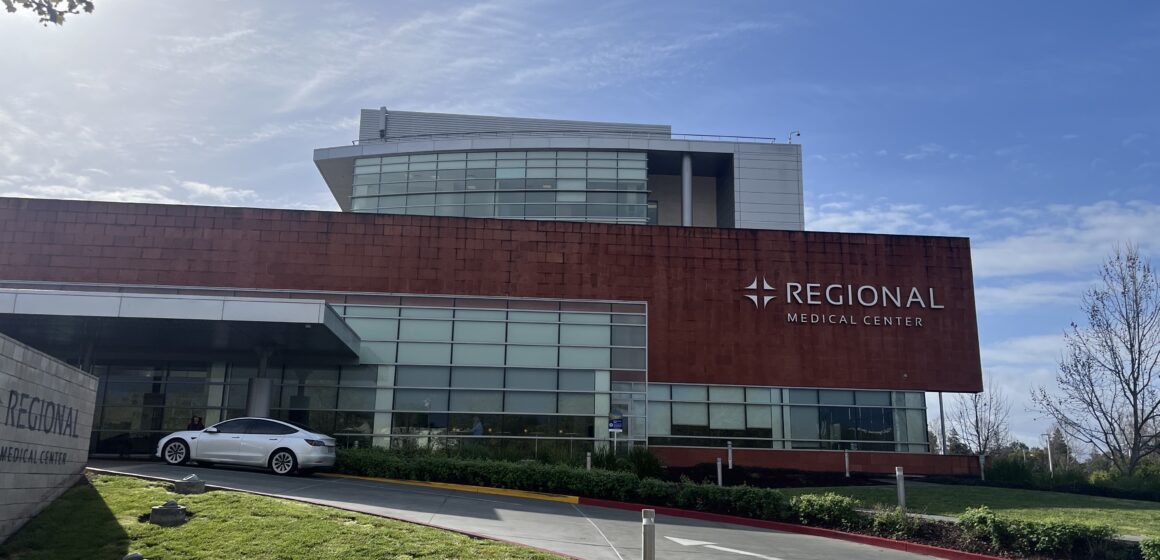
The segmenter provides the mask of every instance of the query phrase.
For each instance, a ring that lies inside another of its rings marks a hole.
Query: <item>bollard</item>
[[[655,510],[651,509],[642,509],[642,546],[643,560],[655,560]]]
[[[904,512],[906,511],[906,498],[905,491],[904,472],[903,467],[898,466],[895,471],[897,490],[898,507]]]
[[[733,445],[731,441],[727,441],[727,449],[728,467],[731,471],[733,468]]]
[[[590,452],[586,452],[586,470],[591,470],[592,468],[592,453]]]
[[[844,457],[845,477],[848,478],[850,477],[849,456],[849,451],[844,451]]]
[[[720,457],[717,457],[716,460],[717,482],[719,487],[723,486],[722,467],[722,461]]]
[[[985,455],[979,455],[978,460],[979,460],[980,476],[981,481],[985,481]]]

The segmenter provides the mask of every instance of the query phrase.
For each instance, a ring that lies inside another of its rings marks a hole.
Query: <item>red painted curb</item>
[[[672,508],[580,497],[578,502],[583,505],[638,511],[642,509],[654,509],[657,514],[750,526],[780,531],[842,540],[902,551],[927,555],[950,560],[1006,560],[998,557],[885,538],[816,527],[780,522],[761,520],[728,515]]]

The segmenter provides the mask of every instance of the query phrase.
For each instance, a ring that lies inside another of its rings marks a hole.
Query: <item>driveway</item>
[[[325,476],[281,477],[257,471],[222,467],[170,466],[162,463],[92,460],[90,468],[176,480],[195,473],[209,485],[254,492],[461,531],[529,545],[575,557],[594,560],[633,560],[641,558],[641,515],[636,512],[567,503],[419,486]],[[929,557],[848,542],[737,525],[657,515],[656,526],[657,558],[668,560],[817,560],[838,558],[912,560]]]

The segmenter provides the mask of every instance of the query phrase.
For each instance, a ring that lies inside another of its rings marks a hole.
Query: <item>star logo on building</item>
[[[748,299],[754,304],[755,308],[764,308],[768,303],[777,297],[771,294],[775,289],[767,282],[764,276],[761,276],[760,287],[756,276],[751,283],[743,289],[747,291],[753,291],[753,294],[746,294],[744,297]]]

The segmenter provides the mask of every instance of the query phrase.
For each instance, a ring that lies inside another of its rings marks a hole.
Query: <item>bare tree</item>
[[[1149,263],[1135,245],[1116,248],[1100,269],[1098,284],[1084,294],[1082,301],[1088,319],[1085,327],[1073,323],[1065,335],[1065,347],[1056,381],[1058,388],[1052,391],[1040,386],[1032,394],[1037,406],[1052,417],[1066,434],[1093,447],[1124,475],[1132,476],[1142,459],[1160,450],[1160,436],[1157,432],[1160,408],[1160,386],[1156,377],[1160,372],[1160,282]]]
[[[1008,420],[1010,403],[999,386],[992,382],[987,383],[985,390],[981,393],[957,395],[953,406],[949,412],[949,421],[973,454],[987,455],[1007,443],[1008,435]]]

